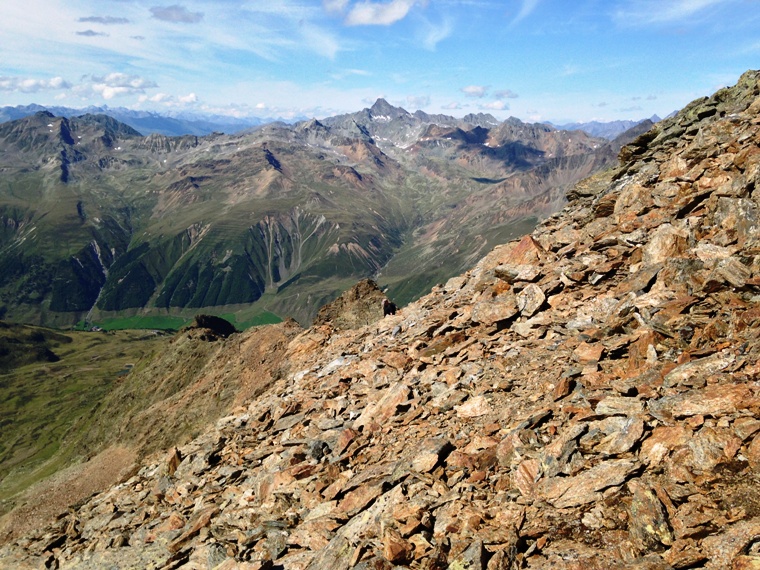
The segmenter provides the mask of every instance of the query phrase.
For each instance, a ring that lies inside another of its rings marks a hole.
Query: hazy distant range
[[[194,135],[203,136],[214,132],[232,134],[259,127],[265,124],[276,122],[292,123],[311,118],[303,116],[288,120],[280,118],[237,117],[215,114],[191,113],[162,114],[155,112],[133,110],[121,107],[112,108],[107,106],[98,107],[92,106],[78,109],[59,106],[44,106],[36,104],[0,107],[0,123],[18,119],[46,110],[57,116],[72,117],[87,114],[106,114],[130,126],[144,135],[156,133],[168,136]],[[547,123],[560,130],[582,130],[593,136],[604,138],[611,140],[644,120],[622,120],[607,122],[592,121],[583,123],[579,122],[562,125]],[[662,119],[656,115],[649,118],[654,124]]]

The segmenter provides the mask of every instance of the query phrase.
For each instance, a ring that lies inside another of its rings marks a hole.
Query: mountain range
[[[322,310],[316,324],[304,329],[292,320],[239,332],[205,315],[170,339],[157,339],[79,419],[67,440],[81,438],[87,458],[14,500],[17,507],[0,521],[0,568],[13,570],[135,568],[335,570],[454,569],[485,570],[751,570],[760,564],[760,229],[760,71],[748,71],[735,86],[697,100],[621,148],[618,164],[579,182],[567,193],[567,205],[525,234],[493,248],[471,266],[392,315],[384,316],[378,302],[384,295],[370,280],[358,283]],[[139,339],[124,337],[123,351],[114,351],[114,335],[3,326],[0,332],[37,349],[38,364],[0,361],[31,379],[70,397],[75,379],[101,364],[123,359]],[[0,435],[2,457],[22,460],[26,448],[12,441],[22,418],[10,414]],[[17,468],[0,482],[0,491],[16,486],[30,471]],[[18,386],[13,400],[19,411],[37,399]],[[84,361],[66,348],[77,341],[88,346]],[[373,116],[387,126],[390,110],[381,105]],[[31,443],[48,432],[39,426],[27,430]]]
[[[88,114],[104,114],[128,125],[142,134],[147,135],[156,133],[168,136],[197,135],[202,136],[217,132],[232,134],[278,120],[279,119],[263,119],[251,116],[240,118],[228,115],[182,112],[173,114],[134,110],[121,107],[93,106],[82,108],[73,108],[62,106],[43,106],[36,104],[9,106],[0,108],[0,123],[22,118],[46,111],[57,116],[70,118]]]
[[[637,121],[627,120],[622,120],[606,122],[596,121],[571,123],[560,125],[553,125],[555,128],[563,130],[581,130],[593,136],[604,138],[611,140],[641,123],[650,122],[653,124],[662,120],[659,116],[655,115],[647,119]]]
[[[310,323],[318,308],[363,277],[375,277],[401,305],[419,296],[436,284],[462,271],[498,243],[522,234],[562,205],[565,191],[579,180],[613,163],[621,143],[592,137],[581,131],[561,131],[544,124],[528,124],[512,118],[502,123],[486,113],[461,118],[410,112],[381,100],[360,112],[293,124],[273,123],[233,135],[144,136],[130,126],[100,113],[67,118],[44,111],[0,125],[0,314],[11,320],[61,326],[127,316],[190,316],[200,308],[229,315],[240,324],[272,314]]]

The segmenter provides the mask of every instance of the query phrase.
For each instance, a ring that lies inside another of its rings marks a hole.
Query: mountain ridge
[[[500,240],[515,236],[534,219],[556,210],[568,185],[615,160],[606,143],[582,133],[567,133],[514,120],[488,128],[449,117],[445,126],[431,123],[379,99],[372,108],[348,115],[287,125],[273,123],[244,134],[170,137],[153,133],[145,138],[129,127],[97,115],[58,119],[46,112],[0,125],[0,144],[4,150],[0,173],[5,188],[0,194],[5,240],[0,255],[0,298],[7,318],[57,326],[137,314],[191,317],[190,309],[217,307],[220,312],[248,312],[239,318],[243,322],[259,310],[310,322],[319,307],[363,277],[379,279],[402,304],[459,271]]]

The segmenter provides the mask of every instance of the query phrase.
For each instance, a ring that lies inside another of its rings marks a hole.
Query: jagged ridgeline
[[[0,317],[39,324],[64,325],[134,314],[190,316],[200,308],[249,316],[265,310],[309,323],[319,307],[362,278],[373,277],[403,304],[469,266],[494,245],[531,230],[537,220],[560,207],[567,187],[612,162],[617,143],[512,119],[501,123],[489,115],[469,115],[463,119],[409,112],[379,100],[373,107],[354,114],[294,125],[274,124],[244,134],[170,137],[154,134],[147,137],[103,114],[65,118],[42,112],[0,126]]]

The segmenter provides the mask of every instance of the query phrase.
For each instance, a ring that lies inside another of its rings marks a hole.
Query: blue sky
[[[745,70],[760,67],[760,0],[167,0],[8,0],[0,8],[0,105],[39,104],[75,106],[100,105],[162,111],[192,110],[241,116],[278,117],[322,117],[362,109],[381,97],[406,109],[462,116],[471,112],[490,112],[501,120],[513,115],[525,121],[574,121],[638,119],[677,110],[693,99],[734,83]]]

